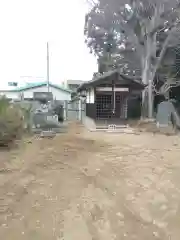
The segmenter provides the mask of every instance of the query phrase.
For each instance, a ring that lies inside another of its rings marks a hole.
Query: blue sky
[[[64,1],[56,0],[0,0],[0,29],[1,33],[0,42],[0,86],[5,85],[9,81],[17,81],[32,80],[36,78],[44,80],[46,77],[46,42],[49,41],[50,49],[50,80],[55,83],[60,83],[67,79],[81,79],[87,80],[91,79],[93,73],[97,68],[96,61],[93,55],[92,56],[84,43],[83,26],[84,28],[84,18],[87,7],[85,4],[85,0],[68,0]]]

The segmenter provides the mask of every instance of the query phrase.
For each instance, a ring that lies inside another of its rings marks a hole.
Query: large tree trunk
[[[154,100],[153,85],[153,80],[151,77],[148,82],[148,118],[151,119],[153,118],[154,112],[154,106],[153,108],[154,104]]]
[[[148,104],[147,97],[148,97],[147,93],[147,89],[146,87],[142,93],[142,116],[143,118],[147,118],[148,116],[148,107],[147,102]],[[145,61],[141,64],[143,64],[142,77],[142,81],[146,86],[148,82],[148,61],[146,58]]]
[[[154,114],[153,115],[154,110],[153,106],[154,100],[153,85],[153,81],[150,77],[151,74],[148,74],[148,72],[146,73],[144,73],[144,81],[145,79],[149,80],[147,82],[147,86],[143,92],[142,93],[142,116],[143,118],[147,118],[152,119]]]
[[[154,54],[156,54],[156,38],[155,36],[151,37],[148,36],[147,39],[145,51],[145,56],[143,61],[142,62],[143,66],[142,71],[142,81],[146,86],[145,90],[143,91],[142,100],[142,117],[148,118],[151,119],[153,118],[154,108],[153,109],[154,103],[153,105],[154,100],[153,87],[153,80],[154,76],[153,75],[151,59]]]
[[[144,62],[144,65],[142,73],[142,81],[146,86],[142,94],[142,117],[144,118],[148,118],[152,119],[153,117],[153,81],[151,75],[152,77],[151,66],[148,55],[146,58]]]
[[[142,93],[142,106],[141,117],[143,118],[147,118],[148,116],[148,93],[146,88]]]

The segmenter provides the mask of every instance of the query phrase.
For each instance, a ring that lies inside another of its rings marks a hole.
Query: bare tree
[[[124,46],[126,50],[132,50],[137,57],[141,71],[142,82],[147,85],[147,87],[143,95],[143,115],[152,118],[153,116],[153,92],[155,88],[154,83],[154,79],[157,72],[160,67],[168,46],[172,44],[175,40],[179,39],[179,0],[128,0],[100,0],[94,4],[91,11],[86,16],[85,32],[87,39],[87,44],[96,55],[101,56],[106,49],[107,45],[110,44],[111,48],[111,54],[117,54],[122,55],[121,46]],[[109,38],[111,39],[109,44]]]

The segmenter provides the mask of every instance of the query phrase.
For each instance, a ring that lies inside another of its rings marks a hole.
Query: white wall
[[[24,91],[18,92],[4,91],[0,91],[0,96],[6,96],[6,98],[8,98],[16,100],[20,99],[20,94],[23,93],[25,99],[32,99],[33,97],[33,93],[36,92],[47,92],[47,87],[45,86],[41,86],[43,87],[32,88]],[[52,92],[53,96],[54,99],[59,100],[63,100],[61,101],[67,100],[71,100],[71,93],[52,87],[49,87],[49,91]]]
[[[95,99],[94,94],[94,88],[91,88],[87,90],[86,95],[86,102],[89,103],[94,103]]]
[[[51,87],[49,87],[49,91],[52,92],[53,96],[54,99],[59,100],[71,100],[71,93],[63,91],[62,90]],[[33,98],[33,93],[36,92],[47,92],[47,86],[43,86],[41,87],[33,88],[23,91],[25,100],[26,98],[30,99],[28,98]]]
[[[0,91],[0,96],[4,96],[9,99],[13,99],[16,100],[20,99],[20,97],[19,92],[14,92],[4,91]]]

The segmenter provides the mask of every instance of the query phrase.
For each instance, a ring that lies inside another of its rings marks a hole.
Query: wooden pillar
[[[79,116],[78,117],[80,122],[82,119],[82,101],[83,100],[79,99],[78,106],[78,112]]]
[[[111,116],[112,118],[115,114],[115,110],[116,104],[115,100],[116,102],[115,93],[115,83],[113,79],[112,81],[112,116]]]

